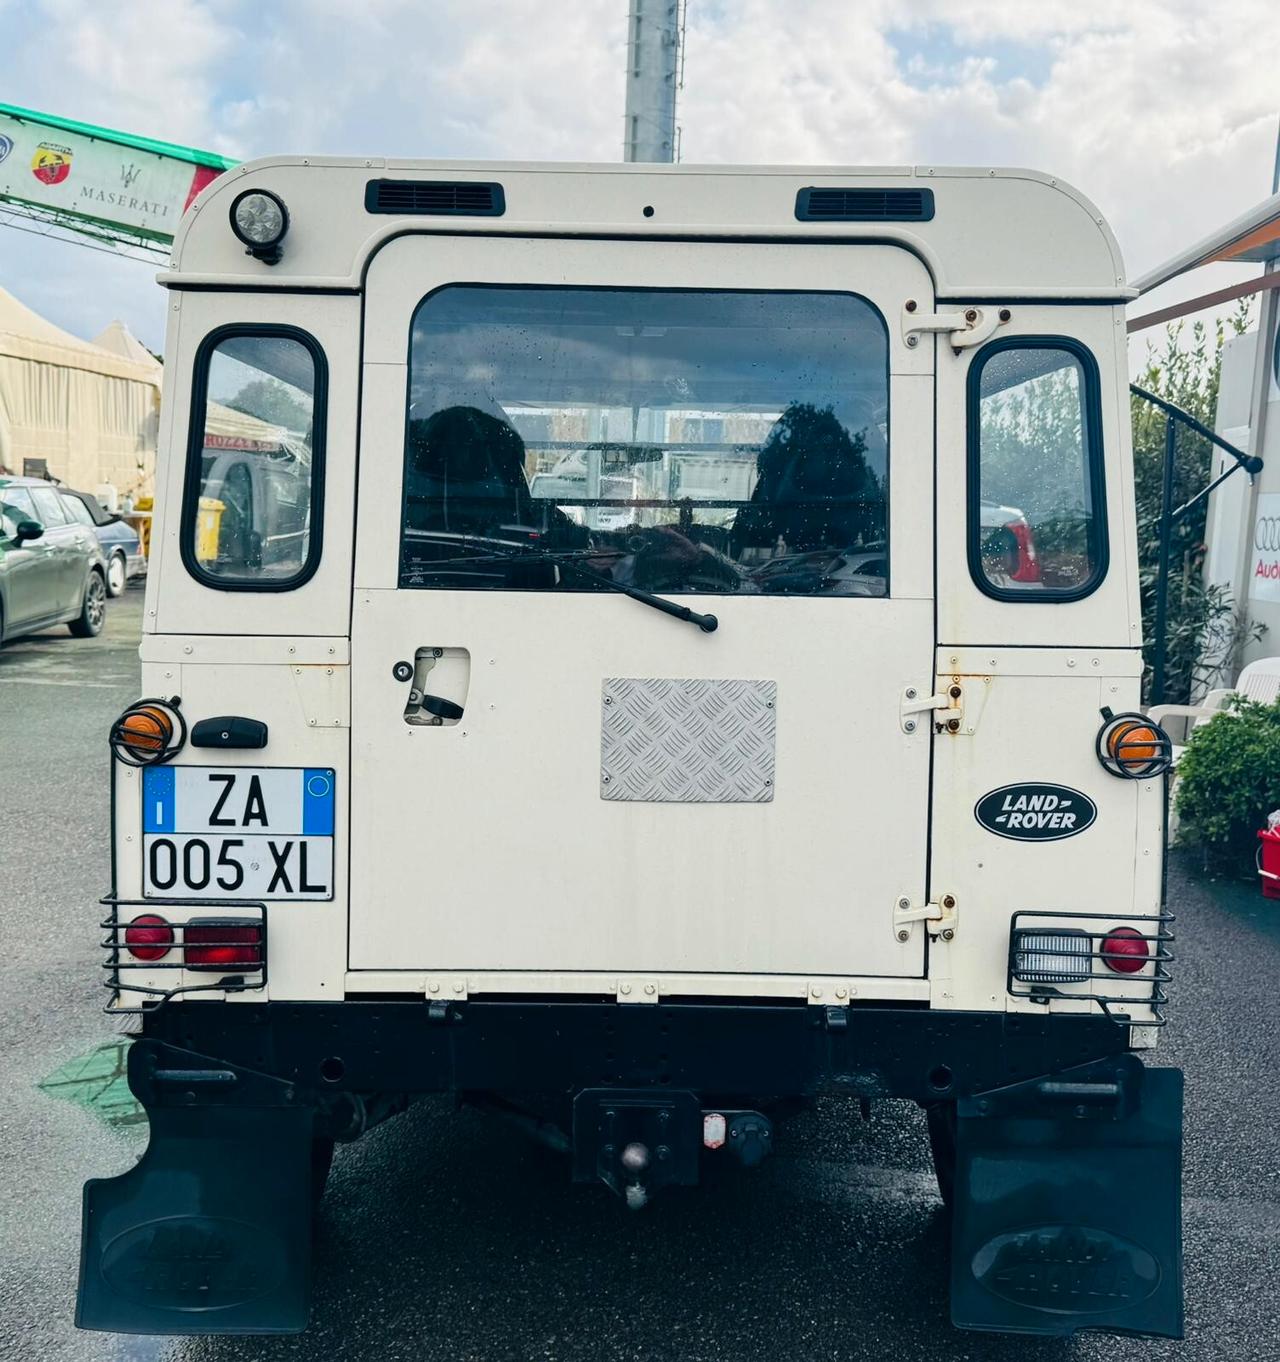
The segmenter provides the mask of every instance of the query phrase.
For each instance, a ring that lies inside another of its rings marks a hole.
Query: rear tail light
[[[1103,938],[1100,954],[1105,965],[1114,972],[1122,974],[1135,974],[1140,972],[1150,960],[1150,951],[1147,939],[1132,927],[1116,927]]]
[[[155,961],[161,959],[173,947],[175,937],[173,929],[163,917],[155,914],[141,914],[130,922],[124,930],[123,938],[125,949],[136,959],[144,961]]]
[[[169,760],[180,750],[186,740],[186,725],[175,698],[172,702],[156,699],[142,700],[126,709],[112,725],[109,738],[110,747],[116,758],[128,765],[139,766],[157,765]]]
[[[1092,940],[1085,931],[1073,929],[1056,930],[1022,929],[1014,935],[1012,973],[1020,982],[1041,984],[1074,983],[1088,980],[1091,973]]]
[[[1015,569],[1011,575],[1011,580],[1023,583],[1039,583],[1042,579],[1041,568],[1029,524],[1024,520],[1019,519],[1008,523],[1006,527],[1013,537],[1017,546],[1017,561]]]
[[[187,969],[260,969],[263,964],[262,923],[239,921],[204,921],[189,923],[184,929],[184,958]]]

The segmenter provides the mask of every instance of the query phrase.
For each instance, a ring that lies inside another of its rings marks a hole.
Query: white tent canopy
[[[93,341],[93,345],[126,359],[152,369],[159,373],[161,366],[154,356],[133,336],[125,323],[119,320],[113,320]]]
[[[241,448],[250,450],[279,448],[287,439],[287,432],[282,428],[210,400],[207,405],[205,424],[207,447]],[[94,339],[94,345],[154,370],[159,383],[163,368],[152,354],[133,336],[125,323],[115,320]]]
[[[0,467],[21,474],[25,458],[45,458],[50,473],[67,484],[90,490],[105,482],[135,496],[150,492],[154,473],[162,367],[122,328],[109,348],[82,340],[47,322],[0,287]],[[143,352],[141,357],[128,348],[128,342]]]

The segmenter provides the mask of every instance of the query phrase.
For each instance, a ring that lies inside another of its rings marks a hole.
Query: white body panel
[[[333,901],[270,902],[270,999],[341,998],[345,993],[599,995],[642,1004],[671,996],[908,1001],[949,1008],[1021,1011],[1037,1006],[1006,991],[1011,914],[1024,909],[1114,912],[1116,922],[1159,910],[1161,791],[1105,775],[1093,752],[1101,706],[1136,707],[1141,645],[1121,302],[1129,295],[1115,243],[1096,211],[1073,190],[1037,172],[940,169],[451,166],[377,160],[284,158],[240,167],[205,190],[175,240],[156,523],[147,593],[143,693],[181,697],[187,718],[247,714],[271,727],[265,751],[179,754],[177,765],[334,768],[338,792]],[[615,594],[402,589],[399,575],[410,317],[425,294],[451,283],[858,293],[885,317],[889,362],[889,597],[683,596],[680,601],[721,619],[711,636]],[[1097,590],[1073,602],[997,599],[975,586],[966,552],[967,381],[981,348],[949,343],[970,305],[1008,308],[999,336],[1066,337],[1097,358],[1110,565]],[[316,338],[329,372],[321,554],[315,575],[293,591],[216,590],[187,573],[178,543],[195,355],[214,329],[238,323],[292,326]],[[777,687],[775,787],[763,803],[612,803],[600,795],[601,684],[612,677],[772,681]],[[1055,843],[1020,843],[990,835],[973,816],[978,799],[1016,781],[1058,782],[1088,794],[1099,814],[1087,832]],[[485,219],[378,217],[363,208],[365,182],[381,177],[502,182],[507,214]],[[907,223],[796,222],[798,189],[845,185],[928,187],[937,199],[933,220]],[[252,185],[270,188],[288,202],[292,223],[279,266],[248,259],[226,225],[230,199]],[[437,728],[407,724],[394,664],[436,647],[466,714]],[[116,816],[117,892],[141,897],[142,839],[137,774],[120,767]],[[966,693],[963,729],[937,732],[928,709],[908,729],[901,706],[957,683]],[[947,896],[955,901],[950,936],[925,918]],[[1051,1010],[1086,1010],[1067,985]],[[1150,986],[1142,977],[1115,986],[1140,1000]]]

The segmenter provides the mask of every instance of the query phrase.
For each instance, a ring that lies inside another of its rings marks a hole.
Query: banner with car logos
[[[123,230],[127,235],[163,244],[171,241],[182,215],[201,188],[236,163],[217,155],[141,138],[0,104],[0,202],[34,216],[102,224],[108,229]]]
[[[1280,493],[1261,493],[1257,498],[1255,519],[1252,528],[1249,597],[1256,600],[1280,601]]]

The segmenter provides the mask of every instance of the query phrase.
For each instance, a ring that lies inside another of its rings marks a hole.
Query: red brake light
[[[1148,942],[1138,931],[1129,927],[1117,927],[1108,933],[1102,941],[1101,954],[1104,963],[1114,972],[1125,974],[1135,974],[1141,971],[1150,959]]]
[[[221,969],[231,967],[258,969],[262,967],[262,938],[261,923],[189,923],[184,930],[184,957],[187,968]]]
[[[132,920],[124,930],[124,944],[129,953],[137,959],[145,961],[160,960],[174,944],[174,931],[163,917],[155,914],[142,914]]]

